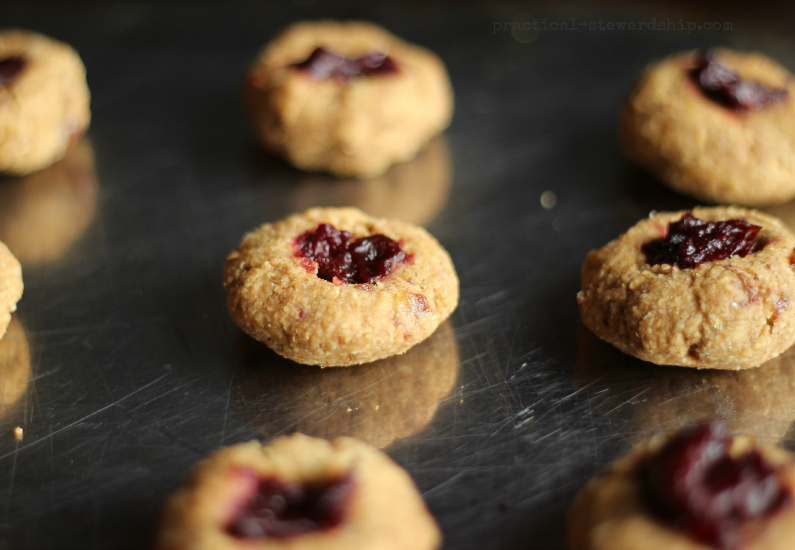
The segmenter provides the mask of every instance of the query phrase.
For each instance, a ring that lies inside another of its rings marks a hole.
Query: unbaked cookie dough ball
[[[568,549],[574,550],[789,550],[795,538],[795,507],[793,499],[795,488],[795,456],[779,447],[760,444],[748,437],[730,435],[723,425],[713,423],[685,429],[672,436],[658,438],[633,450],[609,465],[580,491],[570,509],[568,521]]]
[[[405,42],[372,23],[357,21],[351,22],[319,21],[298,23],[289,27],[261,51],[249,72],[245,90],[246,100],[260,139],[266,148],[285,157],[294,166],[307,171],[326,171],[339,176],[375,177],[385,172],[391,164],[408,160],[433,136],[446,128],[452,115],[453,103],[452,89],[444,65],[436,55],[425,49]]]
[[[723,369],[739,369],[757,366],[780,354],[795,342],[795,275],[792,264],[795,236],[777,219],[757,211],[732,207],[695,208],[690,212],[654,213],[602,248],[589,253],[582,267],[582,290],[577,299],[583,321],[596,335],[626,353],[657,364]]]
[[[706,55],[696,52],[686,52],[669,57],[646,68],[624,105],[620,116],[619,131],[620,142],[625,155],[677,191],[709,202],[755,206],[783,202],[795,196],[795,86],[792,75],[780,65],[759,53],[742,53],[724,49],[714,49]]]
[[[12,175],[23,175],[45,168],[63,157],[88,127],[90,120],[90,96],[85,77],[85,68],[77,53],[68,45],[36,33],[20,30],[0,31],[0,171]]]
[[[272,440],[267,446],[254,441],[221,449],[200,463],[185,485],[171,497],[165,507],[155,548],[159,550],[230,550],[255,548],[265,550],[430,550],[440,547],[441,534],[409,475],[384,454],[353,438],[340,438],[330,441],[296,434]]]
[[[300,363],[324,366],[345,366],[364,363],[403,353],[432,334],[457,306],[459,289],[458,279],[450,257],[435,239],[422,228],[398,221],[371,217],[354,208],[315,208],[273,224],[266,224],[246,235],[237,250],[231,253],[224,266],[223,281],[228,294],[227,303],[231,316],[244,331],[285,357]]]
[[[19,262],[4,244],[0,241],[0,338],[2,338],[11,320],[11,315],[16,309],[16,305],[22,295],[23,289],[23,284],[21,266]]]

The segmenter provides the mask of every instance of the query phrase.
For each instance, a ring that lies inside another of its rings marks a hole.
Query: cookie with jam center
[[[678,192],[712,203],[757,206],[784,202],[795,197],[795,84],[791,73],[774,61],[759,53],[743,53],[725,49],[715,49],[707,53],[687,52],[674,55],[647,67],[632,90],[622,109],[619,124],[619,142],[626,157]]]
[[[0,171],[10,175],[23,175],[40,170],[63,158],[88,127],[90,120],[90,95],[86,82],[86,70],[78,54],[68,45],[40,34],[22,30],[7,30],[0,32]]]
[[[602,248],[589,253],[582,267],[582,287],[577,299],[583,322],[594,334],[626,353],[652,363],[718,369],[738,369],[755,367],[780,354],[795,342],[795,273],[792,265],[795,237],[778,219],[754,210],[731,207],[695,208],[690,212],[654,213]],[[722,258],[711,253],[737,251]]]
[[[345,366],[369,362],[402,353],[432,334],[457,306],[459,289],[458,279],[450,257],[437,241],[422,228],[398,221],[371,217],[354,208],[315,208],[273,224],[266,224],[246,235],[237,250],[230,254],[224,267],[223,282],[228,294],[227,303],[231,316],[244,331],[281,355],[299,363],[326,366]]]
[[[382,175],[390,165],[410,159],[435,135],[447,127],[452,116],[453,104],[452,88],[443,63],[435,54],[421,47],[407,43],[378,26],[367,22],[318,21],[297,23],[289,27],[260,52],[249,72],[245,87],[245,98],[258,135],[265,148],[282,156],[299,169],[310,171],[326,171],[338,176],[367,178]]]
[[[433,550],[440,546],[441,534],[409,475],[384,454],[353,438],[338,438],[332,441],[296,434],[275,439],[266,446],[254,441],[220,449],[198,465],[184,486],[171,497],[165,506],[155,549],[160,550],[229,550],[247,548],[279,550]]]

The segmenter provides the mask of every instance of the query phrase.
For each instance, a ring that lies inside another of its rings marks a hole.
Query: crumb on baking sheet
[[[13,434],[16,440],[18,440],[18,441],[23,439],[23,429],[18,426],[13,429]]]

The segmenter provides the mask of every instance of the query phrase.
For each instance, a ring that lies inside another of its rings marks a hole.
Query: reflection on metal
[[[27,339],[23,328],[17,317],[13,316],[6,333],[0,340],[0,420],[4,420],[12,408],[26,391],[31,375],[31,359]]]
[[[358,366],[322,369],[317,367],[301,365],[279,357],[264,346],[248,338],[240,342],[242,358],[233,380],[241,416],[263,434],[274,436],[299,431],[310,435],[331,438],[345,435],[359,438],[378,448],[383,448],[396,440],[408,437],[420,431],[432,420],[440,402],[453,390],[459,367],[458,350],[451,325],[446,321],[431,337],[402,355]]]
[[[432,221],[445,204],[449,193],[452,172],[449,148],[445,137],[441,135],[434,138],[410,161],[392,166],[383,176],[371,179],[341,179],[323,175],[307,175],[300,181],[296,190],[295,211],[302,211],[315,206],[354,206],[373,216],[393,218],[420,225],[425,225]]]
[[[41,171],[23,177],[9,178],[0,178],[0,241],[4,242],[24,266],[40,264],[57,259],[82,235],[93,219],[96,207],[98,185],[94,165],[94,151],[89,141],[83,137],[64,159]]]

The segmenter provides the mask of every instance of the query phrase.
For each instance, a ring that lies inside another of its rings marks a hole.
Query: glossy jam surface
[[[352,240],[353,235],[346,231],[341,231],[327,223],[322,223],[315,230],[303,233],[295,239],[296,254],[317,263],[317,276],[327,281],[338,283],[353,284],[374,283],[388,276],[401,264],[412,261],[413,256],[402,251],[399,243],[383,235],[378,234]]]
[[[788,490],[780,484],[776,471],[756,449],[736,457],[729,454],[732,438],[723,424],[712,423],[681,431],[655,454],[649,457],[641,467],[644,496],[654,512],[697,540],[722,550],[736,549],[739,543],[738,530],[747,521],[766,517],[790,504],[791,496]]]
[[[0,86],[4,86],[15,80],[24,69],[27,63],[26,59],[22,56],[14,56],[0,59]]]
[[[397,66],[392,58],[382,53],[374,52],[357,59],[350,59],[331,52],[322,47],[317,47],[305,61],[291,65],[304,71],[316,79],[335,78],[341,81],[346,81],[355,77],[397,73]]]
[[[691,76],[706,96],[715,101],[729,108],[739,111],[744,111],[760,109],[770,104],[782,101],[787,97],[788,93],[786,89],[773,89],[757,82],[742,80],[737,74],[727,67],[719,63],[711,55],[701,56],[697,66],[691,70]]]
[[[681,269],[694,268],[703,263],[725,259],[735,255],[742,257],[762,249],[764,244],[755,239],[762,228],[739,219],[716,222],[708,222],[695,217],[687,212],[679,221],[670,223],[665,237],[644,243],[640,250],[645,254],[647,263],[651,265],[664,264],[675,265]]]
[[[260,480],[253,496],[237,513],[226,530],[235,537],[245,539],[276,538],[286,538],[335,527],[344,521],[346,508],[354,486],[353,478],[350,475],[325,482],[302,485],[273,479]]]

